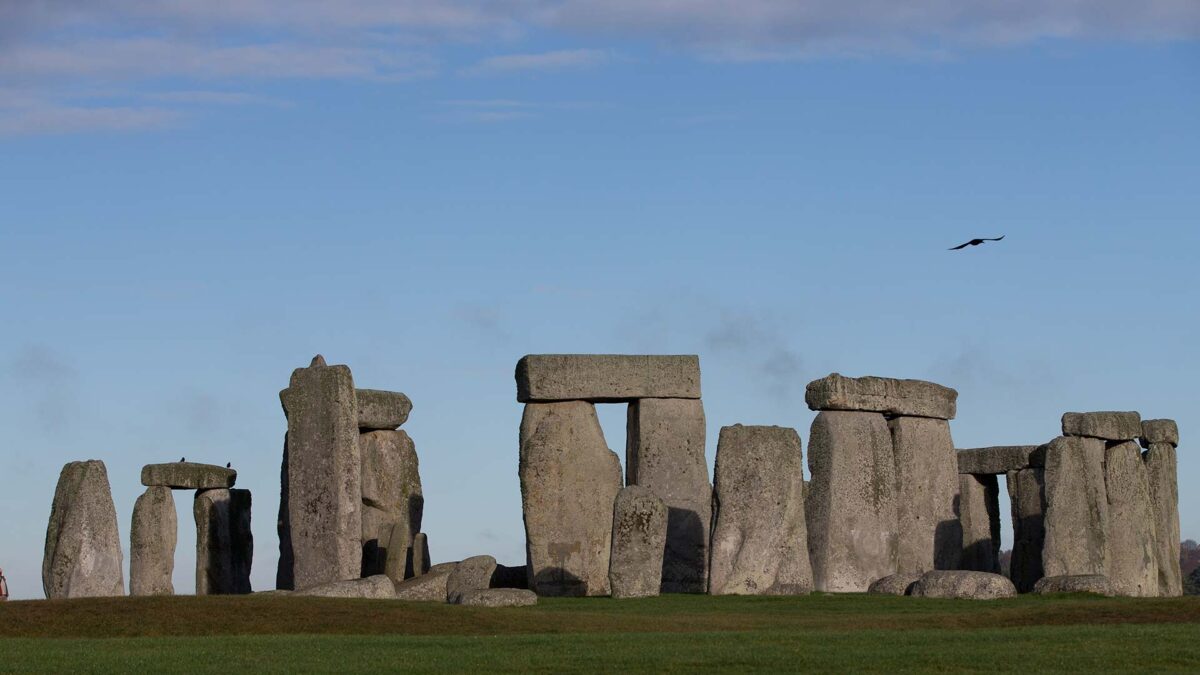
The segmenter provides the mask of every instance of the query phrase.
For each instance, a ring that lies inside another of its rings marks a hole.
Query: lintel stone
[[[395,430],[406,422],[412,409],[412,401],[407,395],[397,392],[368,389],[356,389],[355,394],[357,406],[358,425],[360,429],[379,430]]]
[[[1106,411],[1082,413],[1069,412],[1062,415],[1062,431],[1065,436],[1087,437],[1115,441],[1133,440],[1142,435],[1142,424],[1139,412],[1123,412]]]
[[[876,412],[892,415],[953,419],[956,414],[957,390],[934,383],[919,380],[872,377],[849,378],[833,372],[828,376],[809,383],[806,390],[806,402],[812,411],[849,411]]]
[[[697,355],[618,355],[545,354],[523,356],[516,366],[517,398],[521,403],[578,400],[593,402],[622,402],[645,398],[676,398],[697,399],[701,397],[699,359]]]
[[[1153,444],[1164,443],[1177,447],[1179,443],[1179,432],[1177,424],[1174,420],[1166,419],[1142,420],[1141,443],[1143,447],[1148,448]]]
[[[999,475],[1028,468],[1044,467],[1045,458],[1045,445],[1026,445],[1024,446],[999,446],[970,449],[961,449],[957,450],[958,472],[962,474],[972,474],[979,475],[990,474]]]
[[[208,489],[227,489],[235,486],[237,475],[236,470],[219,466],[192,462],[176,462],[172,463],[150,464],[144,466],[141,473],[141,484],[148,487],[161,486],[177,489],[201,490]]]

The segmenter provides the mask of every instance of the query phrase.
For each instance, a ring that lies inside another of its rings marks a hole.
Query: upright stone
[[[319,356],[310,367],[295,369],[289,387],[280,393],[288,423],[288,516],[293,554],[293,582],[297,589],[334,581],[359,578],[362,564],[361,462],[358,445],[358,413],[351,371],[344,365],[327,366]]]
[[[124,596],[123,558],[115,508],[104,462],[97,460],[66,463],[60,474],[48,523],[42,571],[43,588],[48,599]]]
[[[665,503],[668,510],[666,549],[662,560],[661,591],[667,593],[704,593],[707,589],[712,493],[705,453],[705,417],[702,402],[698,399],[640,399],[628,406],[626,484],[648,488]]]
[[[1028,468],[1017,471],[1010,471],[1007,475],[1008,492],[1010,497],[1013,532],[1013,545],[1009,576],[1020,593],[1032,592],[1037,582],[1044,576],[1043,565],[1043,552],[1045,532],[1044,468]]]
[[[1176,448],[1171,443],[1151,443],[1144,456],[1148,476],[1150,495],[1153,510],[1156,539],[1156,558],[1158,569],[1159,591],[1162,596],[1173,597],[1182,595],[1182,577],[1180,565],[1180,526],[1178,505],[1177,467]]]
[[[248,490],[211,489],[197,492],[193,504],[193,513],[197,527],[196,544],[196,595],[246,594],[251,592],[249,578],[252,561],[253,540],[250,528],[251,497]]]
[[[382,430],[363,433],[359,439],[362,467],[362,577],[384,573],[398,582],[412,576],[412,554],[413,538],[420,530],[424,504],[415,445],[406,432]]]
[[[622,482],[619,458],[607,447],[593,404],[581,401],[526,405],[521,425],[519,470],[531,589],[541,595],[578,596],[609,595],[608,575],[611,547],[612,511],[614,500]]]
[[[959,518],[962,530],[963,548],[960,567],[964,570],[992,573],[1000,573],[999,553],[1000,549],[999,489],[997,476],[989,474],[980,475],[960,474]]]
[[[130,539],[130,566],[129,591],[131,596],[174,595],[172,578],[177,538],[177,515],[171,489],[161,486],[151,486],[136,500],[133,512]]]
[[[1120,412],[1106,411],[1104,412],[1074,413],[1065,413],[1062,418],[1062,431],[1065,436],[1073,436],[1095,438],[1115,441],[1134,440],[1142,434],[1142,425],[1139,412]]]
[[[617,598],[650,597],[659,595],[664,565],[664,549],[667,544],[668,522],[668,511],[662,500],[647,488],[634,485],[622,489],[616,497],[613,511],[611,556],[609,574],[612,597]]]
[[[1139,445],[1131,440],[1107,448],[1105,462],[1105,480],[1108,505],[1106,568],[1108,577],[1118,595],[1134,597],[1157,597],[1159,593],[1159,568],[1156,555],[1155,522],[1146,467],[1142,459]]]
[[[252,566],[254,543],[251,518],[252,512],[252,498],[251,491],[246,489],[230,489],[230,513],[232,593],[237,594],[248,594],[252,592],[250,577]]]
[[[818,411],[851,411],[876,412],[892,415],[954,419],[956,412],[957,391],[928,381],[873,377],[847,378],[835,372],[826,377],[809,383],[806,390],[806,401],[811,410]]]
[[[431,567],[431,559],[429,551],[427,535],[424,533],[418,533],[413,537],[412,556],[412,577],[420,576],[427,573]],[[397,525],[397,527],[403,527],[403,525]]]
[[[816,590],[828,592],[865,592],[873,581],[897,573],[898,525],[894,452],[887,422],[882,414],[866,412],[820,412],[812,424],[808,459],[811,476],[808,521],[809,547]]]
[[[1057,437],[1047,448],[1045,474],[1046,526],[1043,565],[1045,577],[1105,574],[1108,524],[1108,503],[1105,484],[1105,443],[1101,438]]]
[[[279,543],[279,556],[277,565],[276,590],[294,590],[294,558],[291,534],[288,499],[289,489],[287,435],[285,431],[283,449],[283,456],[281,470],[281,480],[280,503],[277,518],[277,532]]]
[[[947,421],[933,418],[899,417],[889,421],[896,467],[898,528],[897,568],[899,573],[910,573],[958,569],[962,553],[963,535],[956,508],[959,492],[958,460]]]
[[[559,354],[555,355],[527,355],[518,362],[515,372],[519,402],[525,403],[581,400],[592,402],[619,402],[645,398],[700,398],[700,379],[699,358],[694,355],[607,355]]]

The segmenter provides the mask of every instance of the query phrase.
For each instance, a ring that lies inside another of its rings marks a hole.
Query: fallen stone
[[[1010,565],[1010,576],[1019,593],[1032,592],[1037,581],[1045,575],[1042,562],[1045,532],[1044,468],[1028,468],[1017,471],[1007,473],[1007,488],[1010,499],[1013,530],[1013,544]]]
[[[1154,420],[1143,420],[1140,438],[1143,447],[1148,448],[1153,444],[1162,443],[1177,447],[1179,443],[1179,433],[1177,424],[1174,420],[1166,419],[1156,419]]]
[[[249,577],[253,552],[253,539],[250,525],[251,497],[248,490],[211,489],[197,492],[193,504],[193,513],[197,529],[196,542],[196,595],[245,594],[251,592]]]
[[[537,604],[537,595],[533,592],[525,589],[503,588],[484,589],[465,591],[459,598],[457,604],[465,606],[486,607],[510,607],[533,606]]]
[[[1069,575],[1063,576],[1045,577],[1036,582],[1033,592],[1037,594],[1072,593],[1091,593],[1110,597],[1114,596],[1115,592],[1108,577],[1103,575]]]
[[[132,596],[174,595],[172,578],[178,529],[176,509],[170,488],[161,486],[151,486],[136,500],[133,512],[130,539],[130,568],[129,591]]]
[[[390,578],[385,575],[376,575],[368,577],[331,582],[311,587],[294,593],[293,595],[313,597],[379,599],[393,599],[397,597],[396,587]]]
[[[1001,446],[971,449],[961,449],[957,451],[958,473],[963,474],[994,474],[998,475],[1033,467],[1044,467],[1045,455],[1045,446],[1025,445],[1027,446]]]
[[[284,596],[293,595],[295,591],[280,589],[276,589],[272,590],[253,592],[251,595],[255,597],[264,596],[270,597],[271,596]]]
[[[813,421],[809,443],[810,493],[808,501],[808,539],[815,589],[826,592],[865,592],[874,580],[897,573],[898,521],[894,453],[888,424],[882,414],[865,412],[820,412]],[[771,466],[771,472],[782,473]]]
[[[960,474],[959,518],[962,530],[963,546],[960,567],[965,570],[993,573],[1000,572],[1000,547],[999,488],[997,476],[989,474],[984,475]]]
[[[629,404],[628,411],[626,466],[626,484],[648,488],[663,501],[667,509],[666,547],[661,569],[661,591],[665,593],[704,593],[707,589],[712,501],[712,491],[705,454],[706,431],[703,404],[699,399],[642,399]]]
[[[236,482],[237,474],[236,470],[209,464],[186,462],[176,462],[144,465],[141,474],[141,483],[145,486],[163,486],[174,489],[200,489],[232,488]]]
[[[104,462],[97,460],[66,463],[60,474],[48,523],[42,570],[44,591],[47,599],[124,596],[123,557],[115,508]]]
[[[1016,588],[1010,580],[1002,575],[976,571],[934,571],[926,573],[913,587],[911,594],[916,597],[982,600],[1009,598],[1017,596]]]
[[[613,517],[611,555],[609,575],[612,598],[658,597],[662,583],[663,560],[667,534],[667,509],[662,500],[645,487],[634,485],[621,489],[615,500]]]
[[[1062,431],[1065,436],[1085,437],[1119,441],[1134,440],[1142,434],[1140,414],[1136,412],[1109,412],[1065,413],[1062,418]]]
[[[959,569],[963,543],[963,534],[956,507],[959,496],[959,479],[956,456],[948,421],[939,419],[914,417],[899,417],[889,421],[895,461],[896,497],[898,519],[897,572],[917,573],[936,569],[945,570]]]
[[[369,389],[356,389],[355,393],[358,408],[357,419],[360,430],[394,430],[406,423],[412,408],[412,401],[404,393]]]
[[[528,566],[509,566],[498,564],[492,576],[489,587],[491,588],[510,589],[528,589],[529,585],[528,572]]]
[[[527,404],[521,424],[519,470],[531,587],[539,595],[574,596],[610,595],[609,572],[613,502],[623,483],[619,459],[607,446],[593,405],[582,401]]]
[[[813,572],[807,549],[808,539],[803,482],[803,455],[800,437],[794,429],[785,427],[733,425],[721,428],[715,467],[713,509],[712,550],[709,593],[715,595],[805,595],[813,590]]]
[[[539,403],[561,401],[620,402],[644,398],[700,398],[700,379],[699,358],[694,355],[615,355],[548,354],[524,356],[516,366],[517,400],[523,403]]]
[[[412,576],[419,576],[428,572],[431,567],[431,561],[426,533],[418,533],[413,537],[412,556]]]
[[[447,587],[445,601],[451,604],[457,604],[463,593],[474,590],[490,589],[492,577],[497,567],[495,558],[488,555],[481,555],[468,558],[460,562],[451,572],[447,581]]]
[[[1182,577],[1180,563],[1180,524],[1178,504],[1177,451],[1173,445],[1165,443],[1152,443],[1144,455],[1153,512],[1159,587],[1160,596],[1173,597],[1182,595]]]
[[[381,430],[361,434],[359,438],[363,511],[362,520],[362,576],[384,573],[398,581],[414,576],[412,566],[413,539],[420,530],[424,503],[415,445],[406,432]]]
[[[445,563],[432,566],[426,573],[395,584],[396,595],[398,599],[409,601],[445,603],[447,599],[447,588],[449,577],[457,563]]]
[[[1108,506],[1108,531],[1106,535],[1106,573],[1117,595],[1133,597],[1155,597],[1159,595],[1154,516],[1147,473],[1138,444],[1132,440],[1107,448],[1105,456],[1105,481]]]
[[[900,573],[881,578],[872,583],[868,589],[867,594],[903,596],[911,595],[913,587],[922,578],[922,573]]]
[[[954,419],[956,412],[957,391],[929,381],[872,377],[849,378],[836,373],[809,383],[806,390],[806,401],[810,409],[816,411],[846,411],[877,412],[892,415]]]
[[[1057,438],[1047,446],[1045,480],[1046,509],[1043,566],[1046,577],[1106,573],[1106,560],[1108,523],[1108,505],[1105,482],[1105,443],[1102,439],[1064,436]]]

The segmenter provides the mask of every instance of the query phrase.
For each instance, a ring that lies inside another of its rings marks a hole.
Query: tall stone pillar
[[[898,530],[897,569],[899,573],[921,573],[934,570],[954,570],[959,568],[963,542],[962,528],[955,508],[959,495],[959,478],[956,453],[947,420],[921,417],[898,417],[889,420],[896,465]]]
[[[1044,468],[1026,468],[1007,472],[1007,483],[1011,506],[1011,515],[1014,532],[1010,576],[1019,593],[1032,592],[1037,581],[1044,576],[1042,559],[1045,533]]]
[[[44,590],[47,599],[124,596],[123,557],[115,508],[105,465],[99,459],[68,463],[62,469],[56,489],[47,528],[42,573]]]
[[[251,592],[249,577],[251,569],[253,552],[253,539],[251,531],[251,496],[249,490],[233,489],[208,489],[198,491],[193,502],[193,513],[196,524],[196,595],[246,594]]]
[[[397,583],[412,575],[412,556],[413,538],[420,530],[424,504],[415,445],[405,431],[378,430],[361,434],[359,441],[362,460],[362,499],[363,503],[362,532],[363,551],[362,577],[385,573]]]
[[[1138,444],[1132,441],[1110,443],[1105,455],[1105,481],[1108,506],[1106,567],[1108,576],[1117,595],[1133,597],[1157,597],[1159,593],[1159,567],[1156,553],[1155,520],[1151,500],[1148,475]]]
[[[1108,502],[1105,483],[1105,441],[1098,438],[1061,436],[1047,446],[1045,464],[1046,527],[1043,560],[1044,574],[1049,577],[1070,575],[1107,574]]]
[[[174,595],[174,588],[172,579],[178,527],[176,510],[171,488],[164,486],[150,486],[136,501],[133,511],[130,541],[130,581],[129,588],[131,596]]]
[[[992,474],[960,474],[959,517],[962,529],[963,549],[960,567],[965,570],[995,573],[1000,573],[1000,548],[999,489],[997,476]]]

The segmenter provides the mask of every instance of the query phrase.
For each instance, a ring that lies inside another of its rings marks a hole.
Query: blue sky
[[[738,422],[795,426],[806,441],[813,414],[803,405],[803,385],[830,372],[932,379],[959,389],[958,446],[1043,442],[1055,436],[1064,410],[1130,409],[1179,420],[1183,536],[1200,539],[1200,498],[1185,488],[1200,476],[1188,447],[1200,423],[1192,379],[1200,370],[1197,259],[1200,204],[1200,8],[1189,2],[906,3],[669,2],[343,3],[142,3],[104,2],[0,3],[0,511],[0,561],[16,597],[39,597],[44,529],[58,472],[66,461],[98,457],[108,464],[124,544],[142,464],[179,458],[234,464],[254,496],[255,588],[273,584],[280,452],[285,423],[276,394],[315,352],[352,367],[358,386],[405,391],[416,404],[407,428],[417,443],[427,503],[425,525],[435,561],[489,552],[510,565],[523,559],[513,367],[521,354],[543,352],[699,353],[712,463],[718,428]],[[194,588],[190,494],[180,494],[176,591]],[[605,405],[601,415],[610,445],[623,454],[623,408]],[[944,250],[971,237],[1004,235],[1004,242],[957,253]]]

